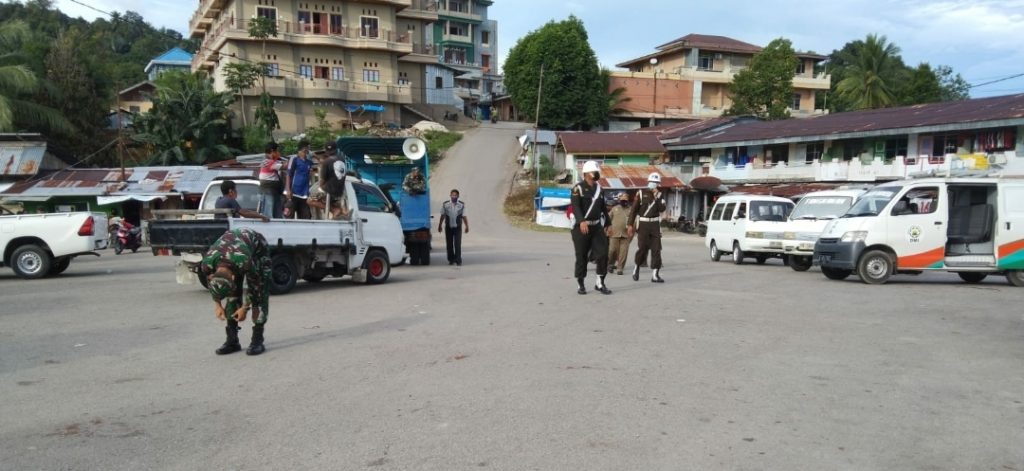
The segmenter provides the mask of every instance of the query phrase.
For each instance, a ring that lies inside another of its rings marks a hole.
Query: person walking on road
[[[227,321],[225,343],[214,352],[218,355],[230,354],[241,350],[238,337],[239,323],[244,321],[250,308],[254,324],[251,341],[246,353],[251,356],[264,353],[264,328],[269,315],[269,287],[271,280],[271,261],[268,244],[262,235],[250,229],[236,229],[225,232],[210,248],[205,254],[201,264],[202,274],[215,303],[215,314],[218,319]]]
[[[571,207],[575,221],[571,233],[575,251],[575,275],[578,285],[577,293],[581,295],[587,294],[585,283],[588,263],[592,256],[596,261],[596,271],[598,278],[594,289],[605,295],[613,294],[605,285],[608,261],[608,234],[610,230],[607,210],[598,181],[600,177],[600,170],[596,161],[587,161],[583,166],[583,179],[574,186],[571,192]]]
[[[609,272],[615,272],[619,275],[623,275],[623,269],[628,257],[631,238],[628,232],[628,222],[631,209],[629,206],[629,195],[626,193],[621,193],[618,198],[618,204],[609,211],[609,215],[611,223],[610,243],[608,255],[608,259],[610,264]]]
[[[287,165],[285,188],[286,198],[291,204],[294,216],[298,219],[311,219],[311,213],[308,202],[311,178],[315,165],[309,154],[309,142],[304,140],[299,143],[299,149],[296,155],[291,157]]]
[[[439,233],[443,231],[446,237],[447,257],[449,265],[462,265],[461,246],[461,242],[463,231],[468,235],[469,229],[468,219],[465,215],[465,204],[459,199],[460,195],[458,189],[453,189],[450,193],[450,201],[445,201],[442,205],[441,216],[438,228]]]
[[[281,160],[277,142],[269,142],[266,147],[266,155],[259,169],[260,198],[261,204],[260,212],[269,218],[282,218],[283,208],[282,200],[283,188],[280,176],[280,172],[284,166],[284,162]]]
[[[660,276],[660,269],[662,268],[660,215],[666,208],[665,200],[659,189],[662,177],[657,173],[650,173],[648,180],[648,188],[638,192],[632,206],[629,219],[629,235],[637,234],[638,246],[634,262],[635,264],[632,275],[633,281],[638,281],[640,267],[646,263],[648,250],[651,254],[652,283],[663,283],[664,281]]]

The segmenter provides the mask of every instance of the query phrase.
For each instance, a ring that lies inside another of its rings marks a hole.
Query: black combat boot
[[[226,331],[226,341],[221,347],[215,350],[216,355],[224,355],[240,351],[241,347],[238,338],[238,332],[239,328],[237,322],[232,320],[227,322]]]
[[[640,267],[639,265],[635,265],[633,270],[632,277],[633,281],[638,281],[639,279],[639,275]]]
[[[253,329],[251,342],[245,354],[252,356],[261,354],[265,351],[263,334],[264,332],[264,325],[254,325]]]
[[[612,291],[605,286],[605,275],[599,275],[597,285],[596,283],[595,289],[602,294],[607,295],[612,294]]]
[[[582,295],[588,294],[585,288],[585,278],[577,278],[578,286],[577,294]]]
[[[660,276],[660,269],[654,269],[652,275],[652,277],[651,282],[656,283],[664,283],[664,281]]]

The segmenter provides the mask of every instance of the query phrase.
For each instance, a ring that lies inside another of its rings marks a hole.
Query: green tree
[[[609,109],[609,92],[601,74],[596,57],[588,41],[588,35],[582,22],[573,15],[566,20],[559,22],[551,22],[521,38],[510,51],[504,67],[506,85],[514,103],[524,115],[533,120],[537,103],[541,67],[543,66],[543,85],[539,121],[541,126],[556,129],[583,129],[599,125],[606,121]]]
[[[968,99],[971,86],[959,73],[955,73],[951,67],[946,65],[940,65],[933,70],[939,81],[941,90],[941,101],[955,101]]]
[[[81,32],[76,28],[66,33],[60,33],[54,41],[45,61],[47,82],[46,93],[39,95],[39,103],[59,111],[74,127],[74,132],[61,136],[72,151],[82,155],[86,154],[93,150],[93,137],[101,134],[106,126],[106,119],[110,97],[100,93],[99,82],[90,68],[89,58],[83,55],[80,46],[82,38]]]
[[[763,119],[774,120],[789,118],[788,108],[792,102],[793,88],[792,84],[798,62],[792,43],[788,39],[778,38],[769,43],[763,50],[754,55],[748,67],[737,74],[730,85],[730,92],[732,103],[725,115],[755,115]]]
[[[225,85],[235,93],[241,99],[242,115],[242,122],[243,126],[247,126],[247,117],[244,92],[255,85],[256,81],[260,79],[264,74],[266,68],[261,64],[256,64],[241,62],[226,64],[224,68],[225,78]]]
[[[610,72],[606,69],[602,69],[603,90],[608,90],[608,109],[609,113],[621,113],[627,111],[621,106],[624,104],[629,102],[633,99],[625,94],[629,90],[625,87],[617,87],[614,89],[610,89]]]
[[[280,129],[280,124],[279,119],[274,108],[274,101],[272,96],[268,93],[262,93],[260,99],[260,101],[255,111],[255,119],[258,126],[266,130],[268,139],[272,139],[272,134],[275,129]]]
[[[868,109],[892,106],[897,100],[894,88],[905,68],[899,55],[901,48],[887,41],[886,37],[873,34],[869,34],[864,41],[852,48],[849,56],[843,59],[848,65],[844,71],[844,77],[836,86],[837,93],[855,109]]]
[[[229,158],[235,151],[225,145],[228,135],[229,107],[233,100],[231,92],[215,92],[212,80],[202,73],[192,74],[174,71],[161,75],[155,82],[157,88],[152,110],[136,117],[134,140],[146,146],[151,152],[151,161],[166,165],[170,163],[203,163]]]
[[[19,20],[0,23],[0,132],[5,132],[26,130],[71,133],[73,127],[57,110],[37,103],[33,95],[39,91],[42,83],[34,72],[25,64],[26,58],[20,51],[21,44],[28,38],[30,33],[27,24]]]
[[[277,23],[269,18],[257,16],[249,20],[248,34],[252,38],[260,40],[262,46],[259,64],[265,64],[266,54],[266,45],[269,38],[278,36]],[[261,77],[262,92],[266,94],[265,73]]]
[[[928,63],[921,63],[917,68],[911,69],[907,72],[905,79],[901,81],[896,93],[897,97],[897,104],[905,106],[910,105],[926,103],[930,103],[942,101],[942,88],[938,78]]]

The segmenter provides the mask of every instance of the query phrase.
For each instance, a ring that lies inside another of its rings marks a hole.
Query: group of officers
[[[613,293],[606,285],[605,278],[609,271],[609,258],[613,259],[611,268],[621,275],[627,258],[629,242],[636,235],[638,244],[632,274],[633,281],[639,281],[641,267],[647,265],[648,251],[650,253],[651,282],[664,283],[659,273],[662,267],[660,215],[667,207],[660,189],[661,177],[659,173],[651,173],[648,178],[647,187],[638,191],[630,204],[628,194],[619,195],[619,206],[609,209],[602,194],[599,165],[594,161],[587,161],[582,168],[582,179],[571,190],[571,209],[574,220],[571,232],[575,251],[575,276],[578,286],[577,294],[587,295],[586,280],[588,262],[595,261],[597,278],[595,286],[596,291],[606,295]]]

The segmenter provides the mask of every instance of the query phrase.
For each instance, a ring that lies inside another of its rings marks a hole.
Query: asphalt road
[[[471,224],[462,267],[449,267],[438,249],[430,267],[398,266],[385,286],[362,286],[342,279],[301,285],[291,294],[273,298],[264,356],[213,356],[224,335],[207,295],[197,287],[174,285],[173,259],[141,253],[75,261],[64,277],[26,282],[0,271],[0,469],[246,469],[499,470],[870,469],[1024,470],[1024,392],[1021,291],[996,278],[971,286],[945,274],[898,277],[884,287],[826,280],[816,269],[799,274],[774,261],[762,266],[710,262],[697,236],[665,235],[665,285],[611,276],[612,296],[576,296],[568,234],[524,232],[507,226],[499,209],[514,151],[514,129],[501,124],[472,131],[436,172],[431,183],[440,200],[452,186],[462,190]]]

